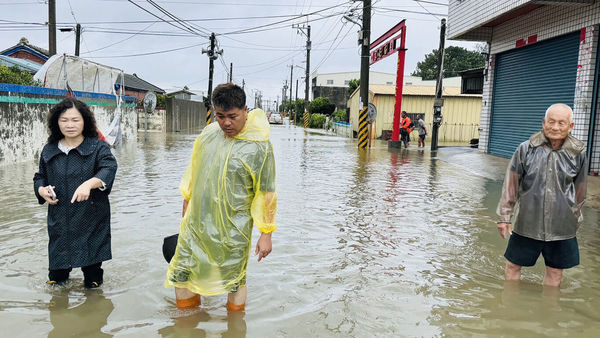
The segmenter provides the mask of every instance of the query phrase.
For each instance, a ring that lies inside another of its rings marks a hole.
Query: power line
[[[134,37],[143,32],[155,24],[157,22],[153,23],[152,23],[143,29],[138,32],[135,33],[126,38],[110,44],[100,48],[90,51],[86,52],[85,54],[98,51],[103,50],[110,47],[128,40]]]
[[[144,53],[132,54],[123,55],[109,56],[87,56],[90,58],[120,58],[129,57],[144,56],[158,54],[171,52],[180,50],[187,49],[199,46],[204,45],[207,43],[205,42],[206,43],[201,43],[188,46],[158,51]]]
[[[337,3],[336,5],[332,6],[319,10],[305,14],[301,14],[289,19],[281,20],[280,21],[267,24],[239,30],[218,34],[221,35],[235,34],[246,33],[256,31],[260,31],[259,29],[266,27],[272,26],[278,24],[284,23],[312,15],[318,14],[318,13],[338,7]],[[338,15],[342,13],[338,13],[334,15]],[[319,20],[316,19],[312,21]],[[326,18],[328,17],[323,17]]]
[[[373,7],[373,9],[376,9],[385,10],[389,12],[401,12],[417,14],[421,14],[437,16],[442,16],[447,17],[447,14],[434,13],[428,12],[430,11],[424,12],[414,11],[410,10],[396,9],[392,8],[380,7]]]
[[[416,1],[417,4],[427,12],[439,20],[440,18],[436,15],[430,11],[423,5],[420,3],[422,2]]]
[[[141,6],[137,4],[132,0],[128,0],[128,2],[132,3],[132,4],[146,12],[164,22],[174,27],[179,29],[183,29],[182,27],[178,26],[171,22],[164,20],[160,17],[148,10]],[[206,35],[205,37],[207,37]]]
[[[418,3],[424,3],[436,5],[445,6],[449,6],[449,4],[445,3],[440,3],[431,1],[419,0],[412,0]]]
[[[147,1],[162,12],[178,22],[181,26],[188,28],[192,33],[197,34],[196,32],[206,34],[210,34],[210,31],[200,26],[193,24],[192,24],[185,22],[179,18],[151,0],[147,0]]]

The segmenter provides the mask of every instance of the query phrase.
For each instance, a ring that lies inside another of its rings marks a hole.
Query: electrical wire
[[[279,24],[284,23],[313,15],[338,7],[337,3],[336,5],[332,6],[319,10],[305,14],[300,14],[295,17],[267,24],[239,30],[223,33],[218,34],[223,35],[238,34],[252,32],[257,31],[261,31],[259,29]],[[340,14],[339,12],[335,15]],[[312,20],[315,21],[317,20]]]
[[[206,45],[206,43],[198,43],[200,44],[196,44],[182,47],[164,50],[151,52],[142,53],[134,54],[121,55],[109,56],[87,56],[90,58],[119,58],[132,57],[143,56],[159,54],[171,52],[181,50],[187,49],[199,46]]]

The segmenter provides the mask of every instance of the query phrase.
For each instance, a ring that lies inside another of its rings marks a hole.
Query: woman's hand
[[[53,199],[54,194],[53,196],[52,192],[55,187],[55,186],[48,185],[48,186],[43,187],[39,187],[38,190],[39,195],[49,204],[51,205],[55,205],[58,203],[58,199]]]
[[[93,177],[88,180],[84,182],[78,187],[74,193],[71,202],[72,203],[76,202],[74,201],[80,202],[88,200],[91,190],[102,187],[103,185],[102,181],[96,177]]]
[[[74,193],[71,202],[72,203],[76,202],[74,201],[80,202],[88,200],[92,187],[88,180],[79,186]]]

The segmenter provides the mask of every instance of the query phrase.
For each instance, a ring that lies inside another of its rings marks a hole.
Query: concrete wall
[[[67,94],[65,90],[5,84],[0,84],[0,164],[25,161],[37,159],[42,148],[45,144],[48,136],[47,123],[47,115],[51,107],[61,101]],[[106,130],[115,115],[116,102],[115,97],[111,95],[82,92],[75,92],[76,97],[89,105],[94,114],[100,130]],[[125,101],[122,106],[121,126],[123,134],[123,141],[135,140],[137,135],[137,119],[135,111],[135,98],[125,97]]]
[[[169,98],[167,102],[165,124],[164,132],[197,132],[206,126],[206,110],[204,103],[195,101],[175,99],[176,98]]]
[[[161,108],[157,108],[152,114],[147,114],[148,131],[157,132],[164,132],[166,127],[166,110]],[[146,115],[144,109],[137,109],[138,125],[138,130],[142,131],[146,130]]]
[[[335,104],[337,109],[345,110],[347,107],[347,101],[349,97],[348,88],[350,87],[333,87],[317,86],[312,88],[313,90],[313,98],[324,97],[328,98],[331,103]]]

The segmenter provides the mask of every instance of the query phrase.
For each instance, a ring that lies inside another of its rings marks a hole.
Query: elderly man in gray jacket
[[[505,280],[520,280],[522,266],[534,266],[541,252],[544,258],[546,269],[543,285],[559,287],[564,269],[579,265],[579,250],[576,237],[576,232],[582,220],[581,208],[585,200],[587,181],[587,162],[583,143],[568,133],[574,128],[573,111],[568,105],[558,103],[549,107],[542,122],[543,130],[535,134],[517,148],[508,167],[497,212],[499,216],[498,231],[503,238],[510,234],[509,242],[504,256],[507,260],[505,271]]]

